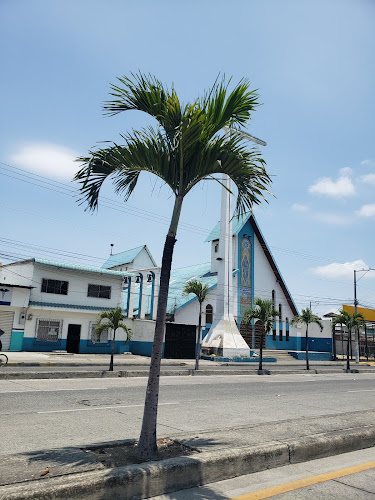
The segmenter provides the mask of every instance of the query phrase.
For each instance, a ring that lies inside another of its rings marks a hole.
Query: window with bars
[[[90,297],[101,298],[105,298],[110,299],[111,297],[111,286],[99,285],[93,284],[89,284],[88,287],[88,291],[87,296]]]
[[[68,293],[68,288],[69,282],[65,281],[58,280],[48,279],[43,278],[42,281],[41,291],[45,293],[58,294],[67,295]]]
[[[99,337],[95,330],[97,326],[97,323],[91,323],[90,326],[90,332],[89,339],[91,343],[96,344],[108,344],[110,339],[109,338],[109,330],[108,328],[102,331]]]
[[[43,342],[56,342],[60,339],[61,335],[62,324],[62,320],[38,319],[36,327],[36,340]]]

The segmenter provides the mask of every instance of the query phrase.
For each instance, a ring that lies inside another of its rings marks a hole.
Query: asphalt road
[[[321,375],[299,374],[258,377],[251,376],[167,377],[161,378],[158,433],[160,437],[217,428],[226,428],[253,423],[269,422],[307,416],[314,416],[369,409],[375,409],[375,374],[329,374]],[[139,437],[147,378],[115,378],[117,379],[0,380],[0,433],[1,439],[0,454],[20,453],[67,446],[78,446],[107,441]]]

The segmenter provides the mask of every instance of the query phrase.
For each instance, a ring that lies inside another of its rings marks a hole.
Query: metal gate
[[[0,336],[0,339],[2,343],[2,351],[8,351],[10,346],[11,336],[13,325],[14,315],[14,311],[0,311],[0,329],[4,331],[4,334]]]
[[[166,330],[165,341],[164,356],[165,358],[180,359],[194,359],[195,355],[196,335],[196,326],[190,325],[171,323],[166,323]]]

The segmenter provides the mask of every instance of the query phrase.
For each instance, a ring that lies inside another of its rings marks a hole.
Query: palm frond
[[[307,325],[311,323],[314,323],[318,325],[321,331],[323,330],[323,325],[321,321],[321,318],[316,315],[313,314],[310,309],[306,308],[308,309],[302,309],[301,314],[296,316],[292,318],[291,323],[291,325],[296,325],[304,323]]]
[[[209,288],[207,285],[203,285],[200,281],[194,279],[187,282],[183,290],[183,294],[186,295],[193,294],[196,296],[199,303],[202,304],[206,298],[209,292]]]

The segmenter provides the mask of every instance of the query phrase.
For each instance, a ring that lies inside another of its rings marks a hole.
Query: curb
[[[99,500],[108,497],[112,500],[129,499],[136,500],[148,498],[170,492],[193,487],[281,466],[310,460],[375,446],[375,426],[368,426],[360,429],[348,429],[306,437],[296,440],[276,441],[248,448],[240,448],[200,453],[194,456],[173,458],[162,461],[68,475],[39,480],[22,484],[0,487],[0,500],[51,500],[75,499],[86,500]]]
[[[4,366],[0,373],[0,380],[25,379],[58,379],[89,378],[148,377],[149,370],[116,370],[112,372],[105,370],[71,371],[52,371],[40,372],[27,371],[7,372]],[[263,370],[261,374],[257,369],[248,370],[242,369],[223,370],[217,369],[203,370],[186,369],[176,370],[161,369],[160,376],[205,376],[262,375],[293,375],[297,374],[304,375],[347,373],[345,369],[340,368],[336,369],[311,369],[307,371],[303,369],[298,370],[294,369],[288,370]],[[375,370],[370,368],[361,368],[360,370],[356,369],[351,369],[348,373],[352,374],[375,373]],[[27,365],[31,367],[36,365]]]

